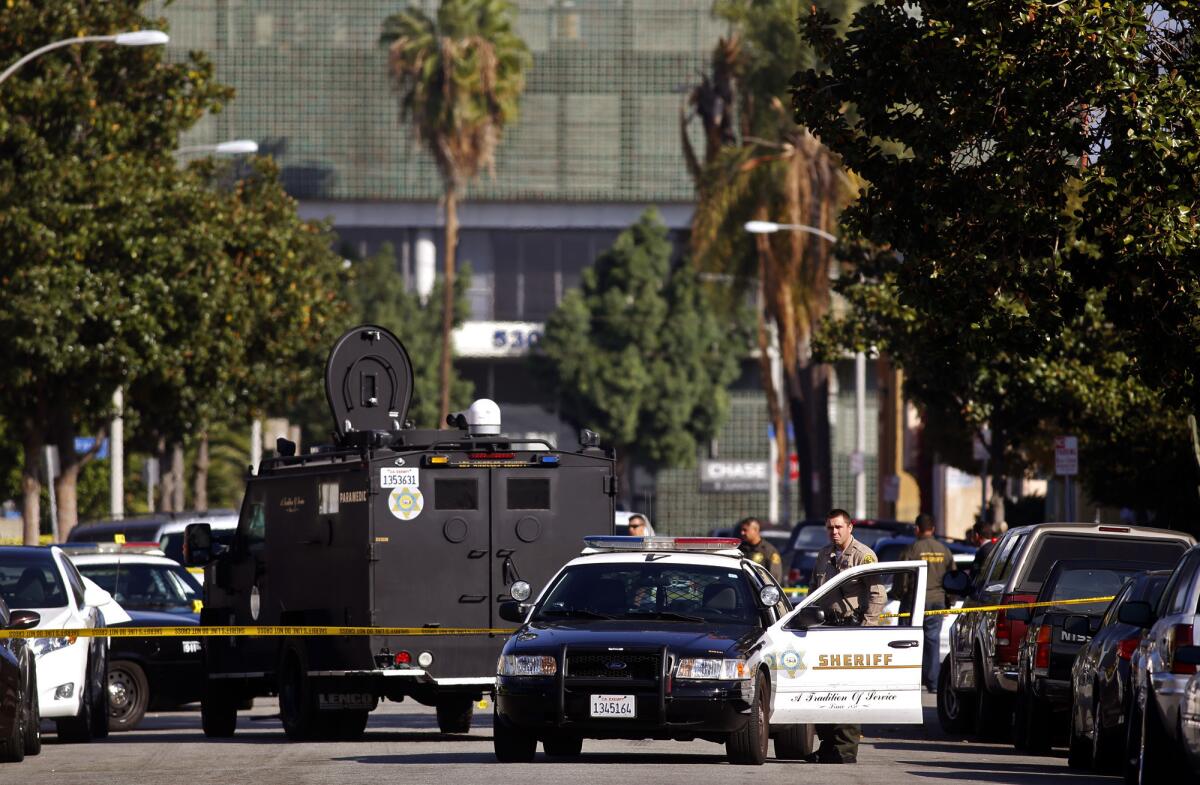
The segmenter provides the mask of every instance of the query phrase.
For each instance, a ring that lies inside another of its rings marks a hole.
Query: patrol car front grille
[[[578,652],[568,651],[567,656],[565,676],[569,678],[588,679],[640,680],[652,681],[660,677],[661,671],[661,655],[657,653],[611,652]]]

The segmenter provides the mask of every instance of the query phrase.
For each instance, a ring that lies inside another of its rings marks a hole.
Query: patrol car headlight
[[[677,665],[676,677],[683,679],[704,679],[745,680],[750,678],[751,674],[745,659],[682,658]]]
[[[498,675],[505,676],[553,676],[557,673],[556,659],[550,656],[503,655],[498,664]]]
[[[66,648],[74,642],[75,638],[38,638],[32,640],[30,647],[33,651],[36,657],[41,657],[47,654],[60,649]]]

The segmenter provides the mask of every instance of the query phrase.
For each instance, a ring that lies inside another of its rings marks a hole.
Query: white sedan
[[[30,649],[34,651],[41,719],[55,719],[59,739],[65,741],[87,741],[108,736],[108,692],[106,688],[108,641],[107,637],[48,637],[32,639]],[[103,590],[83,577],[58,547],[0,547],[0,592],[11,609],[35,610],[42,618],[35,629],[100,628],[106,627],[104,606],[113,606],[112,598]]]

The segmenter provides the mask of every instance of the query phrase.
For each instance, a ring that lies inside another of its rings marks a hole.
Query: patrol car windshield
[[[745,576],[736,568],[643,562],[635,563],[578,565],[567,569],[538,608],[534,618],[543,621],[571,619],[643,619],[682,622],[752,625],[760,623],[757,607]]]
[[[165,564],[128,563],[124,564],[114,563],[88,564],[77,564],[79,571],[110,593],[119,604],[130,610],[147,610],[190,613],[194,611],[194,600],[201,599],[201,589],[194,579],[181,567]]]

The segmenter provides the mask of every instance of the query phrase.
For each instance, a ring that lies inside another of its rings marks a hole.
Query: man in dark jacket
[[[922,512],[916,519],[917,539],[901,554],[901,560],[924,560],[927,565],[927,580],[925,601],[924,634],[925,641],[922,668],[922,680],[927,690],[936,691],[940,666],[940,633],[943,615],[928,615],[929,610],[941,610],[947,607],[945,592],[942,586],[942,580],[946,573],[956,569],[953,555],[948,547],[934,537],[934,522],[932,516]]]
[[[761,536],[761,525],[759,519],[752,517],[747,517],[740,522],[736,530],[741,542],[739,548],[746,557],[765,567],[776,580],[782,582],[782,561],[777,549]]]

